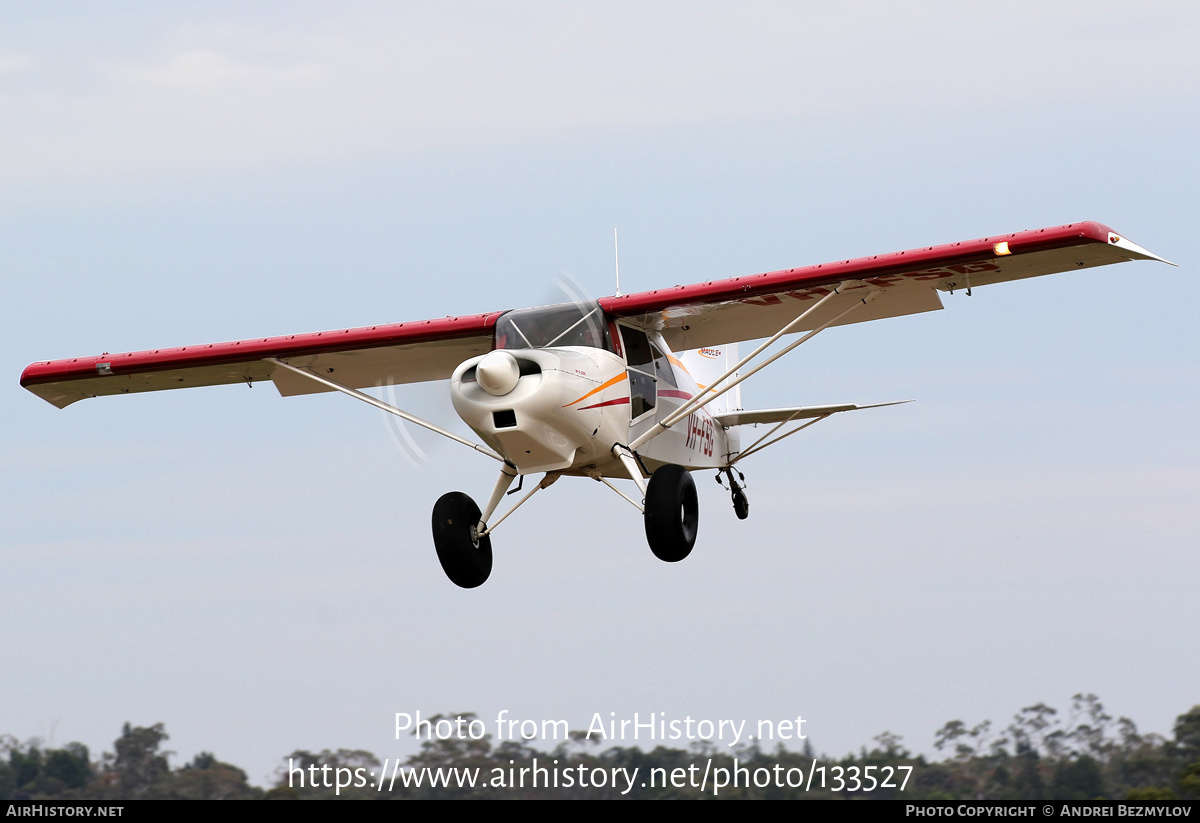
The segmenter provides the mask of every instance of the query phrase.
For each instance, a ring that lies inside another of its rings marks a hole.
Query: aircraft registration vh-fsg
[[[434,320],[32,363],[22,372],[21,385],[61,409],[84,398],[148,391],[272,380],[282,397],[337,390],[467,446],[501,463],[499,477],[482,511],[464,492],[445,493],[433,506],[432,531],[439,561],[451,582],[468,589],[485,583],[492,569],[491,533],[517,508],[564,475],[590,477],[607,485],[642,512],[648,544],[656,557],[671,563],[687,558],[697,537],[698,501],[690,471],[713,468],[727,480],[737,518],[746,519],[749,507],[739,466],[744,459],[836,413],[873,407],[843,404],[746,411],[740,407],[740,383],[828,327],[942,309],[939,293],[1132,260],[1164,260],[1096,222],[1080,222],[1063,226],[581,302]],[[454,409],[483,442],[475,443],[358,390],[371,386],[448,379]],[[506,495],[521,490],[525,474],[545,474],[500,518],[490,521]],[[772,335],[745,357],[739,357],[737,343],[761,338]],[[613,485],[612,479],[632,479],[638,492],[632,497]],[[768,355],[775,342],[794,333],[804,333]],[[769,426],[760,437],[740,429],[761,424]]]

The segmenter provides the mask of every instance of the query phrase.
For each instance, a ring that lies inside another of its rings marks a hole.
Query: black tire
[[[493,561],[489,534],[477,539],[473,535],[481,514],[479,507],[468,495],[460,492],[450,492],[440,497],[433,508],[432,523],[433,537],[439,561],[447,577],[456,585],[463,588],[474,588],[483,584],[490,575]]]
[[[668,464],[657,469],[649,480],[645,502],[644,519],[647,541],[654,555],[665,562],[679,562],[689,555],[696,539],[698,519],[698,501],[695,485],[690,473],[681,466]]]
[[[732,497],[734,510],[736,515],[739,520],[745,520],[748,518],[749,506],[748,499],[742,491],[739,489],[734,491]]]

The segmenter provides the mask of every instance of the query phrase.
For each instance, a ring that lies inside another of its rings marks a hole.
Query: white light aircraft
[[[501,463],[499,476],[483,510],[466,494],[450,491],[433,505],[432,530],[438,557],[449,580],[466,589],[482,585],[492,569],[491,534],[514,510],[564,475],[589,477],[606,484],[642,512],[647,540],[656,557],[674,563],[689,555],[697,535],[698,505],[692,470],[713,469],[726,478],[737,517],[745,520],[749,509],[740,461],[831,415],[872,406],[845,404],[744,411],[739,403],[741,382],[830,326],[942,309],[939,293],[1132,260],[1164,260],[1096,222],[1081,223],[569,304],[369,327],[33,363],[24,370],[20,384],[60,409],[88,397],[271,380],[283,397],[336,390],[465,445]],[[448,379],[454,409],[483,442],[475,443],[358,390],[371,386]],[[522,490],[525,474],[545,474],[500,518],[491,520],[506,495]],[[742,426],[768,424],[766,433],[743,445]],[[737,355],[737,343],[769,337],[744,358]],[[612,479],[631,479],[638,490],[632,498],[613,485]],[[805,334],[767,355],[768,349],[787,335]]]

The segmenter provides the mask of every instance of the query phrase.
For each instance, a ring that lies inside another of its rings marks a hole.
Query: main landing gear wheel
[[[668,464],[661,467],[655,471],[648,482],[644,510],[644,519],[647,541],[654,555],[665,562],[677,562],[689,556],[696,538],[698,518],[698,499],[694,482],[689,472],[680,466]]]
[[[453,583],[463,588],[476,588],[487,580],[492,569],[492,554],[489,534],[477,537],[477,528],[481,512],[476,503],[466,494],[459,492],[450,492],[440,497],[433,508],[432,523],[433,537],[438,557],[444,572]]]

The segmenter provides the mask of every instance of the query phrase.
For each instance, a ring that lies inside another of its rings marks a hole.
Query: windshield
[[[543,348],[555,346],[584,346],[612,350],[606,322],[603,311],[596,302],[562,304],[507,312],[497,321],[495,329],[495,348],[502,349]]]

